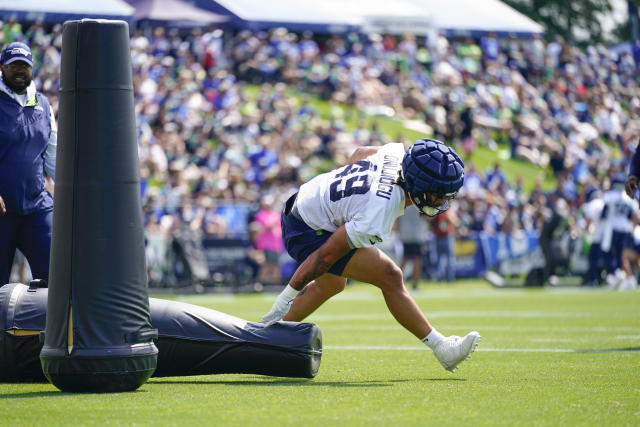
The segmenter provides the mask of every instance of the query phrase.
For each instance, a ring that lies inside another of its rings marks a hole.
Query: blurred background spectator
[[[454,257],[459,239],[531,235],[537,238],[545,222],[543,213],[564,199],[569,217],[582,218],[587,187],[608,191],[613,174],[624,172],[640,136],[640,89],[632,56],[593,44],[580,49],[559,39],[547,43],[539,37],[523,38],[486,33],[479,37],[449,38],[437,32],[427,36],[349,33],[328,35],[282,29],[234,31],[212,27],[189,29],[149,27],[132,31],[131,42],[142,193],[147,236],[150,279],[161,284],[171,268],[166,261],[175,229],[200,230],[204,236],[245,241],[244,256],[253,248],[261,282],[281,282],[283,253],[274,219],[287,197],[299,184],[345,160],[356,147],[396,141],[410,143],[414,137],[407,127],[463,148],[468,175],[452,219],[443,216],[440,250],[434,251],[447,259],[441,279],[463,275],[463,257]],[[24,41],[32,46],[37,65],[34,78],[57,112],[61,37],[61,25],[9,22],[3,24],[3,42]],[[535,167],[542,177],[528,187],[516,172],[520,164]],[[390,118],[404,126],[392,132],[383,123]],[[592,216],[580,232],[586,236],[597,219]],[[486,258],[476,274],[496,261]],[[589,241],[585,240],[581,252],[588,253]]]
[[[262,252],[263,258],[259,271],[257,279],[264,285],[281,285],[281,278],[279,257],[284,251],[280,220],[280,211],[274,207],[275,198],[271,195],[266,195],[261,198],[259,211],[255,214],[253,221],[249,226],[254,232],[253,247],[257,250]]]
[[[452,208],[438,215],[431,220],[432,230],[435,241],[435,250],[431,251],[430,254],[435,265],[435,279],[441,281],[454,282],[456,271],[455,262],[455,237],[456,229],[461,224],[457,215],[456,208]]]
[[[423,272],[424,266],[423,262],[430,251],[428,250],[430,237],[428,222],[420,216],[419,212],[415,209],[407,209],[404,214],[398,218],[397,225],[397,237],[401,240],[403,251],[400,266],[403,271],[408,264],[411,263],[411,273],[404,276],[410,277],[412,290],[418,290],[419,282],[423,277]]]

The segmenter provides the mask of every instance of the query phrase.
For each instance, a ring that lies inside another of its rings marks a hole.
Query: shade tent
[[[339,10],[357,22],[361,32],[389,33],[398,34],[404,33],[427,34],[429,30],[433,28],[433,16],[431,12],[417,4],[412,0],[324,0],[323,4],[333,11]]]
[[[387,0],[325,0],[321,1],[299,0],[272,0],[268,2],[256,0],[194,0],[198,6],[221,14],[230,15],[233,27],[260,30],[278,27],[285,27],[293,31],[303,31],[308,30],[319,33],[341,33],[353,31],[388,32],[406,32],[425,33],[431,26],[430,12],[423,9],[412,0],[395,0],[391,2]]]
[[[256,0],[195,0],[194,4],[204,9],[230,17],[230,22],[233,27],[240,29],[260,30],[279,27],[285,27],[292,31],[303,31],[308,30],[318,33],[340,33],[359,30],[361,21],[357,16],[351,16],[340,8],[335,8],[332,3],[324,1],[296,0],[272,0],[268,1]]]
[[[230,21],[234,27],[257,30],[282,26],[294,31],[308,30],[320,33],[339,33],[351,31],[366,32],[427,34],[434,29],[438,29],[450,35],[477,35],[490,32],[524,35],[543,32],[543,27],[519,12],[498,0],[326,0],[322,1],[302,0],[271,0],[267,2],[260,0],[193,0],[197,6],[217,13],[230,16]]]
[[[434,25],[448,35],[471,35],[475,36],[490,32],[502,34],[509,34],[526,35],[534,33],[543,33],[544,29],[541,25],[499,0],[411,0],[425,10],[431,11]]]
[[[134,8],[122,0],[106,0],[86,2],[74,0],[24,0],[18,1],[0,0],[0,18],[5,21],[11,18],[21,21],[34,21],[41,20],[46,23],[59,23],[69,20],[86,18],[105,19],[116,19],[131,22],[132,16],[134,12]]]
[[[152,23],[157,23],[161,22],[172,26],[183,27],[188,27],[200,25],[218,24],[223,23],[228,21],[230,17],[221,15],[196,7],[189,3],[178,0],[127,0],[128,3],[136,9],[133,15],[134,20],[138,22],[146,21]]]
[[[162,22],[177,26],[205,25],[213,23],[222,23],[221,16],[227,17],[229,25],[237,29],[264,30],[281,26],[297,32],[308,30],[318,33],[371,32],[399,34],[408,33],[423,35],[436,28],[451,36],[480,35],[489,32],[523,35],[543,32],[542,26],[499,0],[286,0],[128,0],[136,8],[122,0],[102,0],[98,2],[82,2],[75,0],[27,0],[17,1],[0,0],[0,19],[5,20],[12,17],[25,21],[43,20],[48,23],[61,22],[69,19],[92,18],[121,19],[126,21],[139,20]]]

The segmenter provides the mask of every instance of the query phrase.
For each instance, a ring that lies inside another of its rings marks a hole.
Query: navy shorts
[[[422,243],[403,243],[404,256],[407,257],[411,257],[422,256],[424,251],[423,252],[423,247]]]
[[[297,195],[297,193],[287,200],[281,216],[281,221],[282,235],[286,249],[290,256],[300,264],[313,252],[325,243],[325,241],[334,233],[324,230],[315,230],[311,228],[303,221],[292,214],[291,211]],[[341,276],[348,262],[354,254],[357,249],[353,249],[344,256],[338,260],[329,268],[328,272],[338,276]]]

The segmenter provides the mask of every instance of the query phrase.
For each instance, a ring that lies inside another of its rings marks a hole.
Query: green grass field
[[[392,426],[421,425],[582,425],[607,426],[640,425],[640,292],[623,293],[572,288],[554,289],[496,289],[480,281],[462,281],[450,286],[426,283],[413,295],[436,327],[446,335],[462,335],[475,328],[483,337],[477,351],[454,374],[444,371],[426,347],[394,322],[375,287],[354,283],[308,319],[322,327],[324,350],[319,373],[314,380],[266,377],[251,375],[227,375],[152,379],[135,392],[111,394],[64,394],[48,384],[0,384],[0,426],[87,425],[239,425],[247,426],[314,425],[369,425]],[[202,305],[254,321],[270,308],[274,294],[254,295],[208,295],[176,297],[187,302]]]

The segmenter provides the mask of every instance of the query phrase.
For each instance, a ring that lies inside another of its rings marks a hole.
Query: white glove
[[[293,301],[300,291],[293,288],[288,284],[285,289],[279,294],[270,311],[264,315],[260,323],[263,323],[265,327],[270,326],[276,322],[281,320],[288,312]]]

